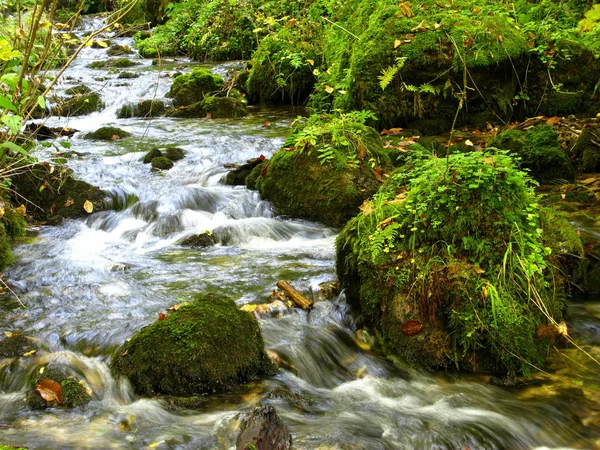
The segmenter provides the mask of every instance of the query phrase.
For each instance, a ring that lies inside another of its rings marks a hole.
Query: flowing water
[[[0,443],[24,445],[32,449],[107,449],[114,448],[225,449],[234,447],[239,413],[249,410],[262,399],[273,403],[291,431],[297,449],[472,449],[593,448],[599,437],[598,376],[557,372],[543,377],[537,386],[517,389],[498,388],[481,378],[428,375],[386,359],[356,344],[356,327],[342,295],[331,301],[318,301],[312,313],[289,309],[279,316],[259,319],[267,348],[276,352],[287,364],[274,378],[250,384],[234,392],[207,397],[203,405],[195,410],[175,409],[165,400],[136,397],[125,380],[113,378],[107,365],[115,348],[171,306],[194,293],[215,292],[230,295],[238,304],[266,302],[278,279],[286,279],[300,289],[317,291],[319,283],[335,279],[334,242],[337,231],[315,223],[278,217],[258,193],[222,184],[225,163],[242,163],[261,154],[269,157],[281,146],[297,110],[252,110],[248,118],[229,120],[191,119],[116,119],[115,112],[121,105],[166,94],[172,80],[168,73],[191,70],[191,61],[173,61],[159,67],[140,59],[141,65],[127,70],[139,73],[141,77],[124,81],[108,70],[88,70],[89,61],[108,58],[104,49],[85,49],[62,79],[56,92],[83,83],[102,94],[106,109],[81,118],[52,118],[46,123],[88,131],[112,124],[132,133],[133,137],[107,142],[89,141],[76,134],[70,141],[76,154],[66,162],[78,177],[109,191],[118,210],[91,214],[87,219],[65,221],[61,226],[35,229],[35,238],[16,249],[16,261],[6,273],[27,309],[9,297],[4,298],[0,322],[2,331],[20,331],[37,339],[44,350],[30,357],[0,362]],[[93,401],[83,409],[30,411],[23,401],[33,373],[48,362],[63,363],[93,391]],[[597,352],[600,344],[600,304],[587,301],[575,304],[572,325],[589,351]],[[187,155],[166,173],[153,172],[139,160],[151,147],[177,144]],[[176,244],[188,235],[211,230],[220,243],[206,249],[187,248]],[[51,160],[62,146],[39,147],[38,158]],[[240,64],[230,63],[211,66],[216,73],[226,76]],[[117,38],[113,42],[131,45],[130,38]],[[88,20],[84,29],[98,24]]]

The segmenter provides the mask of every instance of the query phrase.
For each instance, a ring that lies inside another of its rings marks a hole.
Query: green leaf
[[[0,81],[4,82],[7,85],[12,89],[16,89],[17,84],[19,76],[15,73],[9,73],[0,77]]]
[[[37,103],[41,108],[45,110],[46,108],[46,103],[44,98],[41,94],[39,97],[38,95]]]
[[[17,108],[6,96],[0,95],[0,107],[1,107],[14,112],[17,112]]]
[[[16,135],[20,132],[23,122],[23,120],[21,116],[13,115],[6,115],[1,118],[1,122],[8,126],[12,133]]]
[[[71,143],[68,141],[61,141],[60,144],[63,148],[70,149],[71,147]]]
[[[0,147],[5,148],[6,148],[15,152],[23,155],[26,156],[28,155],[28,152],[21,147],[11,142],[5,141],[0,146]]]

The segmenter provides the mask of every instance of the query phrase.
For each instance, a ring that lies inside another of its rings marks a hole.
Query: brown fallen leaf
[[[370,169],[374,176],[377,180],[378,181],[382,183],[384,182],[384,177],[383,179],[384,172],[383,168],[379,167],[377,167],[373,169]]]
[[[373,203],[369,200],[365,200],[361,206],[359,208],[362,212],[365,217],[369,216],[374,210]]]
[[[162,313],[159,313],[157,321],[161,321],[166,319],[168,316],[168,315],[161,312]]]
[[[401,331],[408,336],[413,336],[419,333],[423,328],[423,324],[420,322],[416,320],[407,320],[401,327]]]
[[[111,137],[111,140],[119,140],[120,138],[120,136],[115,134],[116,135],[112,135]]]
[[[414,15],[411,9],[412,4],[409,2],[401,2],[399,5],[400,8],[403,14],[409,19],[413,17]]]
[[[15,209],[20,215],[24,217],[26,214],[26,206],[23,204],[20,205],[20,206]]]
[[[382,130],[380,134],[381,136],[392,135],[396,135],[400,134],[403,130],[403,128],[393,128],[389,129],[386,129]]]
[[[74,200],[70,197],[68,197],[64,204],[64,207],[69,207],[73,205],[74,204]]]
[[[272,125],[272,122],[268,121],[265,120],[262,124],[262,127],[268,127]]]
[[[53,380],[47,379],[43,379],[37,384],[35,389],[46,402],[50,402],[55,401],[59,404],[61,404],[61,385]]]
[[[555,116],[550,118],[545,122],[549,125],[554,125],[562,120],[562,117]]]
[[[54,203],[50,208],[49,213],[50,211],[50,215],[54,215],[54,213],[56,205]]]

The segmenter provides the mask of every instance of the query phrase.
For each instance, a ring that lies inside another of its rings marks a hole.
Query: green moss
[[[169,160],[173,161],[177,161],[182,159],[185,157],[185,153],[182,149],[175,147],[170,147],[165,150],[165,155]]]
[[[157,148],[155,148],[146,153],[142,160],[144,164],[149,164],[155,158],[163,156],[162,152]]]
[[[252,379],[272,373],[272,366],[264,351],[264,345],[258,324],[254,316],[238,310],[233,300],[209,294],[196,296],[192,302],[170,313],[166,319],[153,323],[138,332],[117,351],[110,366],[114,371],[129,378],[136,391],[144,395],[162,393],[170,395],[190,395],[227,389]]]
[[[3,215],[0,221],[0,270],[5,270],[3,269],[13,261],[12,244],[15,238],[22,236],[25,234],[27,224],[22,215],[11,207],[5,205],[3,208]]]
[[[143,100],[134,104],[127,104],[122,106],[117,112],[117,118],[142,117],[150,118],[164,115],[167,110],[164,102],[159,100]]]
[[[21,357],[26,353],[37,349],[37,346],[35,345],[33,340],[21,334],[14,333],[9,337],[7,337],[0,342],[0,358],[10,358]]]
[[[600,142],[600,127],[587,127],[582,130],[581,134],[577,140],[571,151],[573,155],[576,159],[581,170],[585,172],[594,172],[600,168],[600,146],[596,143]]]
[[[359,206],[379,188],[379,184],[370,167],[390,167],[390,161],[383,149],[378,133],[372,129],[346,115],[337,117],[315,116],[306,124],[297,130],[280,151],[276,153],[268,163],[257,166],[246,179],[250,187],[256,187],[264,198],[273,202],[281,214],[322,222],[327,225],[338,227],[343,226],[347,220],[356,214]],[[330,126],[333,133],[326,132],[320,136],[315,135]]]
[[[389,351],[430,369],[455,368],[488,372],[530,373],[533,365],[542,368],[549,342],[536,336],[537,325],[546,325],[548,320],[540,309],[545,308],[557,321],[561,320],[566,299],[549,259],[550,251],[542,238],[543,222],[531,182],[506,153],[488,149],[489,153],[454,154],[445,159],[417,155],[407,167],[394,172],[362,213],[349,222],[336,241],[338,275],[350,301],[359,311],[364,321],[380,332]],[[424,328],[415,335],[408,335],[401,330],[411,320],[420,322]],[[533,289],[538,294],[534,297],[529,296]],[[544,303],[540,308],[535,306],[536,302]]]
[[[522,165],[530,170],[533,176],[539,181],[543,183],[559,180],[574,181],[575,177],[575,171],[568,156],[561,150],[558,138],[558,133],[548,125],[539,125],[525,132],[517,130],[511,130],[501,133],[489,142],[490,146],[512,151],[521,158]]]
[[[215,245],[216,241],[213,235],[209,230],[205,232],[200,234],[195,234],[186,238],[179,244],[183,246],[198,247],[203,248]]]
[[[76,95],[59,103],[58,108],[60,115],[67,116],[78,116],[90,114],[90,113],[101,110],[104,106],[100,95],[91,91],[88,94]]]
[[[82,85],[75,86],[66,90],[65,93],[68,95],[80,95],[87,94],[93,91],[87,86],[82,84]]]
[[[187,106],[182,106],[178,108],[169,110],[165,113],[167,117],[185,118],[204,118],[207,116],[207,112],[204,108],[204,104],[200,101]]]
[[[132,61],[127,58],[117,58],[119,59],[114,59],[102,61],[95,61],[91,63],[88,67],[92,69],[119,68],[125,68],[139,65],[139,62]]]
[[[107,51],[108,56],[114,57],[115,56],[122,56],[124,55],[133,53],[131,49],[127,46],[123,45],[115,44],[111,46],[110,47]]]
[[[59,367],[45,366],[43,371],[38,370],[35,374],[32,380],[32,390],[28,391],[26,395],[26,401],[31,409],[44,409],[47,407],[55,407],[71,408],[82,407],[86,405],[91,401],[91,397],[87,392],[86,388],[73,376],[68,374],[72,369]],[[36,385],[44,380],[50,380],[60,384],[60,394],[61,402],[44,400],[35,389]]]
[[[83,206],[86,200],[92,203],[95,211],[103,211],[106,207],[106,193],[98,188],[80,180],[74,178],[70,169],[58,166],[50,167],[38,163],[12,179],[14,189],[13,200],[19,202],[25,198],[37,207],[28,209],[28,213],[35,221],[47,221],[54,224],[59,222],[64,218],[84,217],[88,215]]]
[[[173,166],[173,162],[169,159],[163,156],[158,156],[160,157],[154,157],[151,161],[152,168],[162,170],[168,170],[172,168]]]
[[[167,96],[172,98],[176,107],[183,106],[187,106],[202,101],[206,95],[223,89],[224,83],[222,78],[213,74],[209,69],[195,68],[192,73],[180,75],[176,77]]]
[[[110,141],[112,140],[125,138],[131,136],[131,133],[125,131],[119,128],[115,127],[102,127],[94,132],[84,134],[83,137],[84,139],[95,140],[105,140]]]
[[[176,41],[172,33],[171,33],[164,27],[158,26],[150,36],[141,34],[143,33],[138,33],[134,38],[135,46],[141,56],[145,58],[152,58],[173,56],[177,56],[184,53],[180,48],[180,43]]]
[[[28,449],[23,447],[15,446],[0,444],[0,450],[28,450]]]
[[[243,117],[248,114],[245,103],[237,98],[229,97],[206,96],[201,102],[201,106],[206,112],[210,114],[211,118],[232,118]]]
[[[117,78],[120,79],[132,79],[137,78],[141,76],[141,74],[139,73],[128,71],[124,71],[120,73],[119,74]]]

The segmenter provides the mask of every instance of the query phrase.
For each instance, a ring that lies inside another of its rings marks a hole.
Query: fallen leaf
[[[35,389],[46,402],[50,402],[55,401],[59,404],[61,404],[61,385],[53,380],[48,379],[44,379],[37,384]]]
[[[356,375],[357,379],[361,379],[364,378],[367,374],[367,368],[366,366],[362,366],[357,370]]]
[[[22,356],[26,357],[30,356],[36,353],[38,351],[34,349],[35,350],[32,350],[28,352],[27,352]]]
[[[492,126],[489,122],[486,122],[486,127],[488,131],[492,131],[493,127]]]
[[[545,122],[549,125],[554,125],[562,120],[562,117],[555,116],[550,118]]]
[[[365,217],[369,216],[374,210],[373,203],[369,200],[365,200],[361,206],[359,208],[362,212]]]
[[[87,199],[84,203],[83,208],[88,214],[91,214],[93,212],[94,208],[93,204],[88,200]]]
[[[307,59],[307,62],[312,66],[314,66],[314,60],[310,59]]]
[[[407,320],[401,327],[401,331],[408,336],[413,336],[417,334],[422,330],[423,326],[424,325],[420,322],[415,320]]]
[[[474,146],[473,142],[471,140],[467,139],[468,140],[465,140],[464,144],[467,146],[472,146],[470,147]]]
[[[381,136],[392,135],[396,135],[400,134],[403,130],[403,128],[393,128],[389,129],[386,129],[382,130],[380,134]]]
[[[267,127],[273,124],[271,123],[273,122],[266,121],[265,120],[262,124],[262,127]]]
[[[411,29],[411,32],[416,32],[421,30],[426,31],[427,29],[427,28],[423,26],[425,19],[423,19],[417,26]]]
[[[286,27],[291,27],[297,24],[298,20],[293,18],[291,19],[287,22]]]
[[[25,38],[26,34],[25,30],[18,26],[15,29],[15,36],[19,39]]]
[[[414,15],[411,9],[411,5],[412,6],[410,2],[401,2],[399,5],[400,8],[402,12],[408,18],[412,18]]]
[[[401,41],[397,39],[394,42],[394,48],[396,48],[401,45],[402,41]]]
[[[64,204],[64,207],[69,207],[73,205],[74,204],[74,200],[70,197],[68,197]]]
[[[392,223],[393,219],[393,218],[389,217],[391,218],[387,218],[379,223],[377,226],[378,228],[385,229],[388,225]]]
[[[120,138],[120,136],[115,134],[116,135],[112,135],[111,138],[113,140],[119,140]]]
[[[257,304],[246,304],[241,307],[240,308],[241,311],[249,312],[253,312],[258,306]]]
[[[5,210],[4,206],[1,206],[0,209],[0,220],[3,216],[4,218]]]
[[[565,337],[568,337],[569,335],[569,331],[568,329],[565,321],[561,321],[556,327],[559,334]]]
[[[162,441],[155,442],[149,445],[148,448],[150,450],[154,449],[158,447],[162,444],[166,442],[165,440],[160,440]]]
[[[472,12],[474,13],[472,14],[479,14],[482,10],[482,8],[480,7],[475,7]]]
[[[50,208],[49,213],[50,211],[50,215],[54,215],[54,213],[56,205],[54,203]]]
[[[23,204],[20,205],[20,206],[16,208],[16,210],[20,215],[24,217],[26,214],[26,206]]]
[[[334,88],[330,86],[325,86],[324,89],[327,93],[332,94],[334,92]]]
[[[9,338],[13,337],[16,334],[11,332],[5,331],[4,331],[5,336]]]
[[[172,306],[168,308],[168,311],[175,311],[179,310],[182,306],[186,305],[190,302],[183,302]]]
[[[166,319],[168,316],[168,315],[161,312],[162,313],[159,313],[157,321],[161,321]]]
[[[374,176],[377,180],[378,181],[382,183],[384,182],[384,177],[383,179],[384,172],[383,168],[379,167],[377,167],[373,169],[370,169]]]
[[[371,345],[367,342],[367,338],[368,334],[364,329],[360,329],[356,331],[356,336],[355,341],[358,346],[362,349],[368,351],[372,350],[371,349]]]

